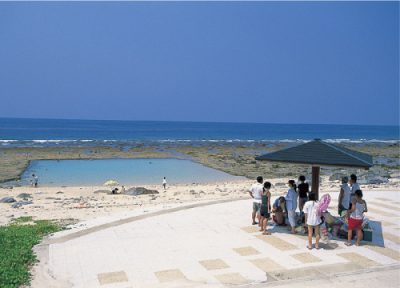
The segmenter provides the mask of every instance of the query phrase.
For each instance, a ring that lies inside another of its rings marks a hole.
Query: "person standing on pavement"
[[[256,216],[258,220],[259,221],[260,221],[260,216],[261,200],[261,196],[263,192],[263,178],[262,176],[258,176],[256,180],[257,182],[252,185],[249,191],[250,196],[253,198],[253,202],[252,209],[253,209],[252,214],[252,225],[255,225],[259,223],[259,222],[256,222]]]
[[[296,191],[296,185],[294,180],[289,180],[288,182],[288,186],[289,188],[286,197],[285,196],[286,201],[286,205],[288,213],[288,217],[289,223],[291,227],[291,232],[292,234],[296,234],[296,229],[295,231],[296,225],[296,217],[297,201],[298,195]]]
[[[303,213],[303,209],[304,205],[308,200],[309,186],[309,184],[304,181],[306,180],[305,176],[302,175],[298,177],[299,183],[297,187],[299,198],[299,209],[301,214]]]
[[[358,190],[360,190],[360,187],[358,183],[357,182],[357,176],[355,174],[351,174],[350,177],[350,185],[351,191],[350,198],[349,209],[351,209],[353,200],[354,200],[355,196],[355,192]]]

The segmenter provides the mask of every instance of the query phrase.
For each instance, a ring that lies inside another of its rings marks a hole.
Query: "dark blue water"
[[[241,141],[293,141],[310,140],[316,138],[337,142],[346,141],[399,141],[399,126],[376,126],[342,125],[298,124],[266,124],[232,123],[182,122],[121,121],[74,120],[30,119],[0,118],[0,142],[4,145],[11,145],[35,143],[56,143],[120,141]]]

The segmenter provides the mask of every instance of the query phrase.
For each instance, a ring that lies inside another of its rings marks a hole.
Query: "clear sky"
[[[63,118],[92,119],[207,121],[281,123],[313,123],[399,125],[399,3],[315,2],[255,2],[251,3],[237,2],[137,3],[133,2],[103,3],[76,2],[72,3],[6,3],[0,4],[0,117]]]

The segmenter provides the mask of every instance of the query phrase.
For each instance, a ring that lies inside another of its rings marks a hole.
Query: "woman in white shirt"
[[[339,194],[338,205],[338,213],[340,217],[342,213],[342,212],[349,209],[350,197],[351,193],[351,189],[349,185],[348,184],[348,176],[347,178],[346,176],[342,178],[342,182],[341,189]]]
[[[305,214],[305,223],[307,224],[308,228],[308,243],[307,247],[308,249],[312,249],[312,239],[313,231],[315,231],[316,239],[315,248],[319,250],[320,231],[319,226],[321,223],[321,217],[317,215],[318,201],[316,201],[316,194],[314,193],[310,193],[309,196],[309,201],[306,202],[304,206],[303,210]]]
[[[288,213],[288,217],[289,223],[291,227],[291,232],[292,234],[296,234],[295,228],[296,224],[296,214],[295,212],[297,208],[297,200],[298,196],[296,190],[296,185],[294,180],[289,180],[288,183],[289,189],[285,198],[286,200],[286,206]]]

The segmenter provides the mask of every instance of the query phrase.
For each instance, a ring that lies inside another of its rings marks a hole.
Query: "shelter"
[[[336,144],[328,143],[320,140],[320,139],[316,139],[309,142],[256,157],[256,160],[263,160],[281,162],[304,164],[308,164],[312,165],[312,192],[316,193],[318,198],[319,190],[320,166],[330,166],[351,167],[369,169],[373,164],[372,156],[367,154],[351,150]]]

